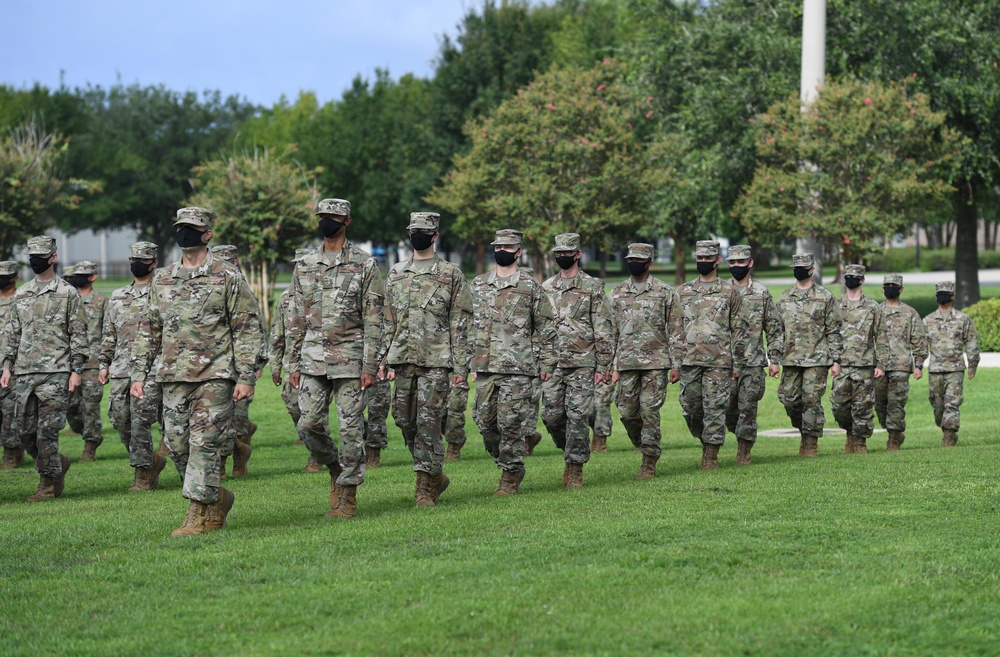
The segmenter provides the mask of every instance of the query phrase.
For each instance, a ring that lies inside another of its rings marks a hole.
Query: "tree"
[[[789,236],[816,235],[828,245],[838,245],[844,262],[859,262],[864,255],[878,248],[875,239],[907,230],[912,221],[953,190],[947,182],[953,175],[963,143],[957,132],[944,126],[945,114],[931,110],[928,96],[915,92],[909,79],[888,85],[851,79],[828,83],[820,90],[818,99],[803,112],[797,93],[772,107],[754,121],[759,160],[752,183],[733,209],[749,234],[766,244],[776,245]]]
[[[240,264],[249,272],[248,278],[251,288],[262,303],[262,311],[266,323],[270,322],[270,300],[273,294],[277,263],[290,261],[296,249],[315,233],[315,221],[312,211],[317,201],[317,191],[308,173],[287,153],[273,157],[267,149],[241,153],[204,163],[193,169],[195,194],[186,201],[186,205],[210,208],[215,213],[214,242],[234,244],[244,256]]]

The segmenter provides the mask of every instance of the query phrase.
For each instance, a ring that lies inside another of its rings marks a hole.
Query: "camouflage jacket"
[[[263,317],[260,311],[260,304],[252,290],[242,270],[239,266],[221,258],[217,259],[223,260],[224,264],[232,269],[242,280],[244,285],[247,289],[253,299],[257,312],[257,323],[260,336],[260,350],[257,361],[256,370],[260,370],[267,362],[267,343]]]
[[[101,349],[103,325],[108,303],[108,297],[95,291],[87,295],[81,295],[81,299],[87,324],[89,358],[84,365],[84,369],[97,369],[99,365],[99,356]]]
[[[883,315],[880,305],[862,292],[861,298],[857,301],[852,301],[845,295],[838,301],[842,319],[841,328],[841,340],[842,344],[840,362],[841,366],[860,367],[875,367],[885,370],[888,360],[888,343]]]
[[[185,269],[179,261],[168,267],[156,270],[150,285],[148,308],[135,337],[131,356],[133,381],[145,381],[150,374],[159,382],[194,382],[222,379],[248,385],[255,385],[262,340],[257,305],[244,279],[226,262],[209,251],[204,262],[194,269]]]
[[[615,351],[615,371],[667,369],[673,369],[674,365],[671,356],[671,337],[679,334],[682,329],[682,312],[679,297],[673,287],[650,275],[646,280],[637,283],[630,277],[615,287],[611,295],[613,312],[618,324],[618,339]]]
[[[923,321],[927,329],[930,356],[929,371],[933,373],[941,373],[966,370],[963,353],[967,356],[969,371],[976,372],[980,359],[977,328],[969,316],[955,309],[945,313],[938,309],[926,316]]]
[[[131,350],[140,322],[146,311],[149,300],[149,285],[138,285],[134,283],[118,289],[113,292],[104,316],[103,334],[99,356],[99,369],[107,369],[111,378],[129,378],[131,374]]]
[[[423,367],[448,368],[455,375],[468,376],[468,358],[467,335],[472,314],[472,300],[468,282],[458,267],[435,256],[426,269],[414,268],[412,257],[393,266],[387,275],[382,346],[379,361],[388,365],[409,364]]]
[[[308,254],[296,265],[292,280],[294,313],[287,325],[291,350],[288,359],[288,372],[300,371],[306,374],[331,378],[360,378],[362,373],[374,376],[378,368],[377,356],[381,341],[382,315],[385,293],[382,276],[373,257],[347,240],[337,259],[331,261],[322,248]]]
[[[776,305],[770,292],[764,284],[752,279],[745,285],[737,285],[731,282],[735,290],[742,295],[742,315],[747,324],[746,367],[765,367],[771,364],[778,364],[784,350],[784,329],[780,320]],[[766,354],[765,351],[765,334],[766,336]]]
[[[57,275],[53,280],[43,283],[33,278],[16,290],[13,308],[4,330],[3,367],[11,369],[13,374],[69,372],[76,368],[82,368],[89,356],[86,320],[81,299],[77,291]]]
[[[674,340],[674,365],[729,369],[741,372],[746,362],[747,323],[742,314],[743,296],[729,283],[721,279],[706,283],[697,279],[681,286],[677,292],[681,303],[682,319],[681,330]]]
[[[604,291],[603,282],[581,271],[575,277],[564,278],[558,273],[545,281],[541,286],[548,295],[557,321],[556,351],[557,367],[571,368],[594,367],[599,372],[610,372],[613,366],[615,344],[617,340],[617,328],[609,300]]]
[[[912,372],[915,366],[922,366],[928,355],[927,338],[927,330],[917,311],[909,305],[901,302],[896,306],[889,306],[884,302],[880,305],[883,314],[888,342],[888,356],[885,363],[885,371],[901,371]]]
[[[269,338],[269,368],[274,373],[279,373],[283,370],[287,370],[292,347],[290,334],[287,330],[292,315],[294,311],[294,289],[290,286],[281,293],[271,318],[271,330]]]
[[[777,304],[778,312],[784,331],[785,344],[780,363],[782,367],[828,367],[841,358],[841,327],[842,319],[833,294],[823,286],[814,284],[804,291],[794,286],[784,291]]]
[[[476,277],[471,284],[473,307],[473,328],[469,340],[469,347],[471,351],[470,370],[476,372],[538,376],[540,372],[553,373],[555,365],[555,330],[554,313],[547,295],[537,281],[528,274],[520,271],[505,279],[493,272]]]

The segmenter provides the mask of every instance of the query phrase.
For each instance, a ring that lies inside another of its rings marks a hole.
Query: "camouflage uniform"
[[[108,370],[110,382],[109,418],[129,454],[129,465],[134,468],[151,468],[154,463],[152,425],[160,420],[162,413],[162,395],[159,384],[154,381],[147,381],[144,387],[144,399],[130,396],[131,374],[131,350],[142,319],[148,307],[150,286],[133,283],[114,291],[105,314],[102,340],[99,355],[99,370]],[[157,246],[149,242],[138,242],[131,247],[132,258],[157,259]]]
[[[593,410],[589,419],[589,425],[594,434],[591,445],[591,451],[603,452],[607,450],[607,441],[612,432],[612,424],[611,405],[616,396],[618,386],[609,382],[595,386]],[[609,298],[608,304],[612,303]]]
[[[458,460],[461,448],[465,445],[467,439],[465,431],[466,413],[470,391],[469,381],[463,381],[451,387],[448,397],[446,412],[442,419],[442,434],[447,445],[446,460]]]
[[[838,301],[841,315],[841,343],[840,372],[833,380],[830,397],[833,414],[839,426],[847,432],[846,452],[867,452],[866,442],[874,430],[873,414],[875,397],[874,367],[883,370],[888,353],[888,347],[883,315],[879,304],[862,293],[859,300],[851,301],[846,294]],[[863,277],[865,273],[864,265],[850,264],[845,267],[845,276]]]
[[[15,467],[15,460],[20,461],[23,455],[20,437],[14,427],[15,398],[13,393],[16,382],[12,379],[11,385],[6,388],[0,387],[0,445],[4,450],[4,467]],[[12,295],[8,297],[0,297],[0,327],[5,327],[14,310],[15,290],[11,288]],[[0,266],[0,276],[14,276],[18,274],[19,264],[14,261],[1,261]],[[16,459],[13,452],[17,452]]]
[[[671,338],[680,334],[682,319],[680,300],[673,287],[648,274],[646,280],[638,281],[632,276],[615,287],[611,295],[614,315],[618,321],[615,370],[619,373],[617,402],[622,422],[633,445],[652,461],[644,463],[655,472],[655,463],[661,456],[661,424],[660,411],[665,399],[668,382],[668,371],[675,368],[671,352]],[[629,246],[626,259],[652,260],[653,246],[635,242]]]
[[[294,288],[290,285],[280,295],[272,315],[268,354],[268,364],[270,371],[280,377],[283,371],[287,374],[292,347],[291,335],[287,330],[295,313],[294,296]],[[298,390],[291,385],[290,377],[286,376],[281,384],[281,397],[287,411],[292,419],[299,440],[303,439],[297,428],[300,415],[298,400]],[[292,264],[297,264],[312,249],[297,249]]]
[[[551,378],[542,383],[542,419],[557,448],[564,449],[564,460],[568,464],[581,467],[590,459],[589,423],[593,410],[595,394],[594,373],[608,374],[612,370],[616,335],[615,320],[601,281],[581,271],[568,279],[559,273],[543,282],[543,288],[548,295],[556,317],[556,367]],[[580,236],[575,233],[556,235],[554,252],[577,252],[580,248]]]
[[[692,435],[700,440],[703,446],[703,468],[716,468],[714,459],[719,447],[724,444],[726,411],[729,405],[734,372],[742,372],[745,365],[745,352],[747,337],[746,322],[742,314],[742,295],[729,283],[721,279],[706,283],[698,279],[683,285],[677,290],[682,310],[681,332],[675,337],[673,362],[680,365],[681,381],[680,401],[684,417]],[[706,240],[697,242],[695,255],[705,257],[720,256],[719,242]]]
[[[547,295],[536,280],[520,270],[508,277],[499,277],[496,271],[478,276],[472,281],[473,323],[469,345],[471,352],[470,369],[478,374],[474,416],[483,438],[486,450],[504,472],[498,494],[517,492],[524,470],[523,458],[526,453],[526,429],[533,411],[531,402],[532,380],[542,373],[552,374],[555,364],[554,344],[555,334],[554,314]],[[521,234],[508,230],[497,231],[493,246],[521,247]],[[541,359],[536,361],[535,352],[541,353]]]
[[[89,294],[81,295],[81,299],[87,324],[89,360],[84,364],[81,385],[70,395],[67,416],[70,427],[82,435],[84,441],[93,445],[86,445],[92,458],[93,450],[103,442],[100,404],[103,397],[104,387],[98,380],[99,369],[98,360],[101,347],[103,325],[109,299],[105,295],[92,290]],[[97,264],[90,261],[81,261],[75,265],[74,275],[93,275],[97,273]]]
[[[378,381],[366,391],[366,397],[367,415],[364,426],[366,451],[373,449],[383,450],[388,447],[386,421],[389,413],[391,400],[391,386],[389,380]]]
[[[960,407],[963,402],[964,375],[967,357],[969,374],[974,376],[980,360],[977,329],[969,316],[953,308],[949,311],[943,311],[939,308],[924,318],[929,346],[929,399],[934,410],[935,424],[944,431],[943,446],[953,446],[957,441],[957,433],[960,428]],[[936,292],[947,292],[954,295],[954,282],[943,282],[936,285]]]
[[[363,483],[365,467],[364,438],[364,420],[365,394],[361,386],[361,374],[376,376],[381,334],[381,321],[385,292],[382,276],[373,257],[346,240],[340,253],[328,253],[321,248],[304,256],[295,269],[292,281],[295,311],[288,328],[292,343],[288,372],[300,372],[298,431],[314,459],[334,472],[341,470],[335,480],[336,486],[356,486]],[[316,212],[350,217],[350,205],[339,199],[324,199]],[[329,425],[329,406],[335,399],[339,426],[339,449],[331,437]]]
[[[452,376],[468,377],[467,333],[472,311],[469,287],[460,268],[435,256],[429,260],[407,259],[394,265],[387,276],[381,363],[393,367],[395,384],[392,414],[413,457],[419,485],[421,472],[441,482],[445,449],[441,435],[442,417],[445,413]],[[438,231],[439,214],[418,212],[411,213],[408,231]]]
[[[814,283],[807,289],[801,290],[794,286],[782,293],[778,303],[778,311],[784,328],[785,346],[781,361],[782,370],[778,395],[794,427],[799,430],[802,437],[800,455],[815,455],[818,438],[822,435],[826,417],[822,405],[822,397],[826,390],[827,374],[832,364],[839,362],[841,349],[841,316],[835,298],[825,287]],[[793,255],[793,267],[814,267],[814,259],[811,253]]]
[[[34,277],[18,289],[5,327],[2,351],[3,368],[11,371],[16,378],[14,385],[14,429],[20,436],[21,445],[35,460],[35,467],[41,477],[39,493],[47,482],[61,487],[64,471],[70,461],[58,453],[58,434],[65,424],[69,398],[68,385],[71,370],[80,372],[89,355],[86,322],[80,296],[75,289],[58,276],[45,283]],[[55,252],[55,238],[39,236],[28,240],[28,256],[49,256]]]
[[[201,265],[192,269],[184,268],[182,259],[168,267],[156,270],[150,285],[148,309],[140,324],[133,347],[131,377],[134,382],[144,382],[151,376],[161,384],[165,440],[183,482],[183,497],[210,506],[219,500],[221,463],[226,435],[231,426],[234,406],[233,396],[235,384],[255,385],[259,357],[262,349],[258,306],[245,281],[231,265],[209,251]],[[200,208],[178,209],[176,226],[190,225],[211,228],[213,219],[210,211]]]
[[[909,379],[914,369],[921,369],[928,355],[926,327],[915,309],[900,301],[895,307],[885,302],[881,304],[888,340],[888,355],[884,377],[876,380],[875,409],[880,423],[890,434],[887,449],[899,448],[904,438],[905,426],[905,408],[909,391]],[[902,275],[897,274],[886,274],[883,285],[903,285]]]

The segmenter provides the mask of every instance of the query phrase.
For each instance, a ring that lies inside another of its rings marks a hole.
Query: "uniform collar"
[[[183,278],[185,273],[187,273],[187,278],[191,278],[199,276],[204,276],[211,273],[215,259],[211,249],[208,249],[205,261],[198,267],[192,270],[188,270],[182,266],[182,261],[178,260],[173,266],[170,274],[172,278]]]
[[[508,287],[515,286],[519,281],[521,272],[518,268],[512,276],[501,279],[494,269],[490,274],[486,284],[492,285],[500,289]]]
[[[428,273],[437,274],[439,266],[442,261],[440,257],[435,253],[434,257],[430,259],[431,265],[427,271],[413,269],[414,260],[412,254],[405,262],[403,269],[403,271],[411,271],[415,273]]]

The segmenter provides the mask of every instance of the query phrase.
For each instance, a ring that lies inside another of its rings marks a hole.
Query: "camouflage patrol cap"
[[[945,292],[953,294],[955,285],[953,281],[943,281],[935,284],[935,292]]]
[[[651,244],[642,243],[633,243],[628,245],[628,250],[626,255],[626,259],[652,260],[654,248]]]
[[[214,218],[214,214],[208,209],[197,207],[186,207],[178,210],[176,214],[177,218],[173,225],[176,226],[184,224],[204,228],[211,230],[213,226]]]
[[[0,261],[0,276],[12,276],[18,274],[19,270],[19,264],[14,261]]]
[[[849,264],[845,266],[844,275],[847,276],[864,277],[865,275],[866,269],[864,265],[858,264]]]
[[[751,249],[750,245],[735,245],[729,247],[727,257],[728,260],[748,260],[752,258]]]
[[[315,214],[320,215],[326,214],[347,217],[351,217],[351,205],[349,201],[342,199],[330,198],[319,201]]]
[[[295,250],[295,254],[292,260],[293,263],[300,262],[312,251],[312,249],[306,248],[299,248]]]
[[[238,264],[238,250],[236,246],[227,244],[228,245],[218,245],[210,248],[213,254],[233,264]]]
[[[494,246],[511,246],[520,248],[522,243],[522,232],[520,231],[509,229],[504,229],[496,231],[495,240],[490,244]]]
[[[815,266],[813,253],[798,253],[800,254],[793,254],[791,267],[805,267],[810,268]]]
[[[718,241],[710,240],[700,240],[696,242],[695,255],[697,257],[708,257],[721,255],[721,246]]]
[[[884,276],[883,285],[892,285],[903,286],[903,278],[901,274],[895,273],[889,273]]]
[[[130,254],[130,258],[143,259],[156,259],[158,254],[158,248],[156,244],[148,241],[142,241],[134,243],[131,247]]]
[[[42,235],[29,238],[27,242],[28,252],[28,256],[37,255],[50,255],[56,251],[56,240],[52,236]]]
[[[575,252],[580,250],[580,235],[576,233],[568,233],[564,234],[556,235],[554,239],[555,243],[555,247],[550,251],[555,252],[564,251]]]
[[[75,264],[75,274],[80,275],[93,275],[98,273],[98,267],[96,263],[92,261],[81,261]]]
[[[410,215],[410,222],[406,230],[420,230],[438,232],[440,221],[440,214],[433,212],[412,212]]]
[[[62,275],[64,279],[69,277],[75,275],[76,271],[76,265],[69,265],[64,268]]]

